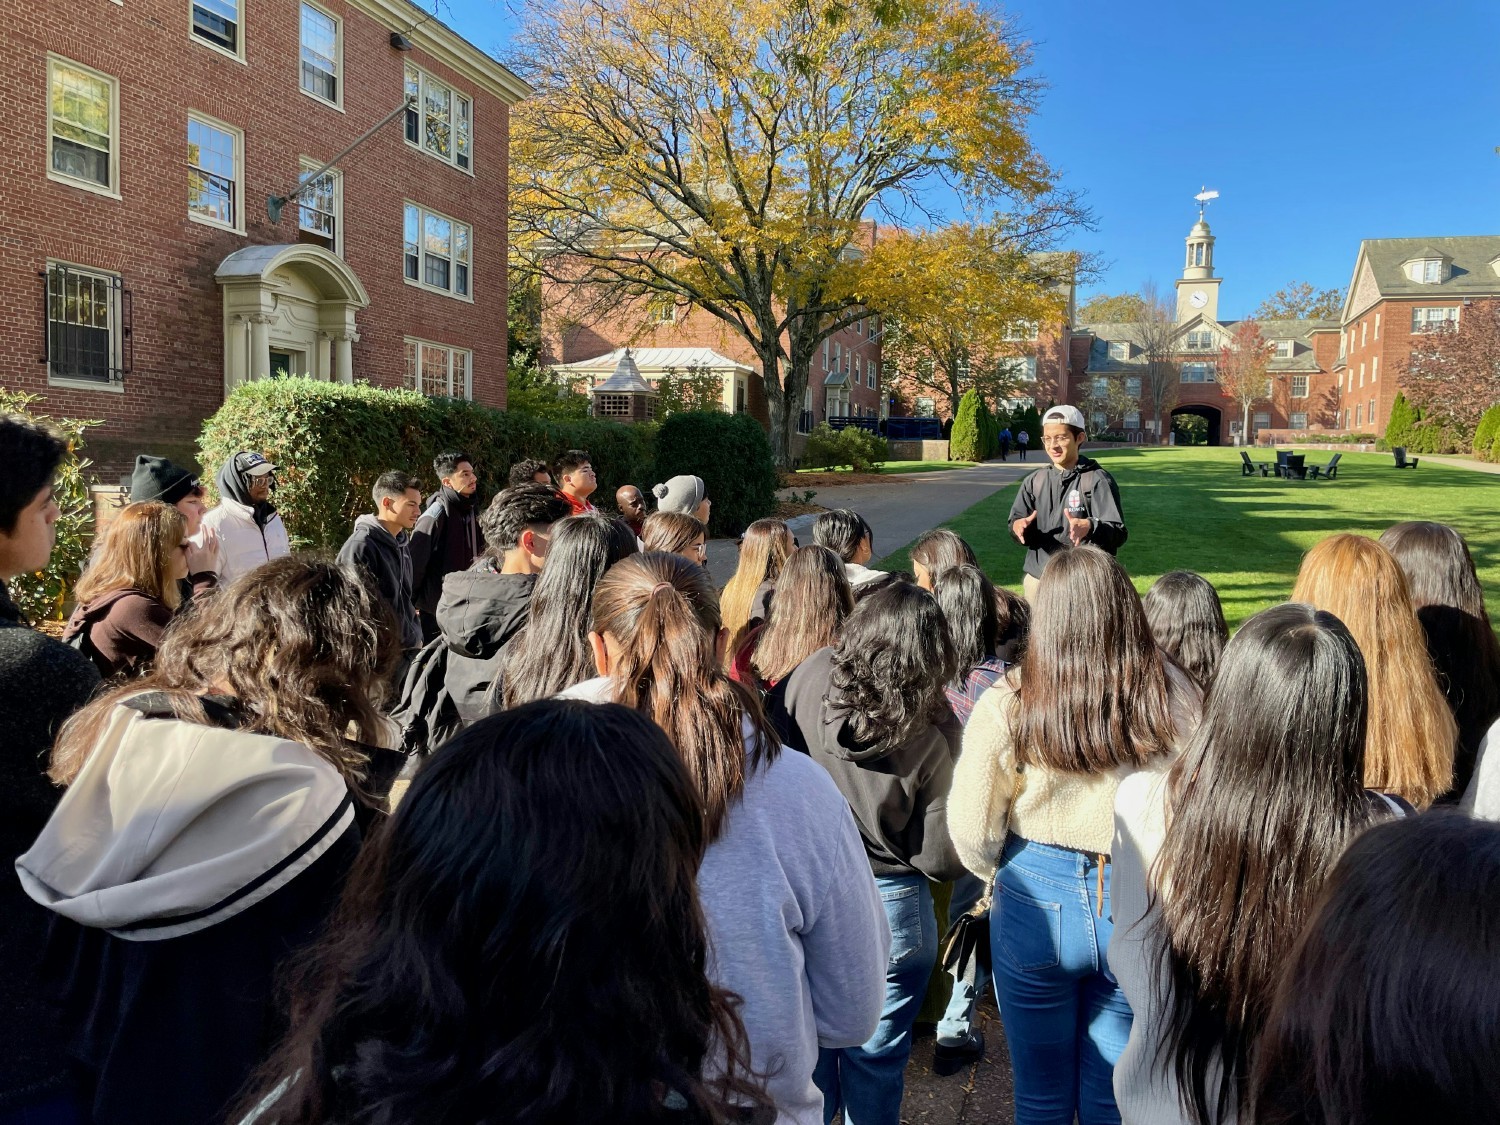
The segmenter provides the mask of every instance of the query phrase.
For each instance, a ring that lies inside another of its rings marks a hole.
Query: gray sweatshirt
[[[784,748],[774,762],[749,776],[741,798],[730,810],[721,836],[708,848],[697,881],[711,939],[709,976],[717,985],[738,994],[755,1071],[772,1073],[767,1086],[778,1108],[778,1125],[822,1125],[823,1100],[812,1079],[819,1047],[846,1047],[865,1043],[876,1028],[882,1007],[891,936],[864,847],[848,806],[826,771],[806,756]],[[611,699],[610,682],[601,677],[568,689],[561,697],[603,702]]]

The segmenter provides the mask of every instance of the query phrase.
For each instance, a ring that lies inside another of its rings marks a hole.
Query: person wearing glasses
[[[137,457],[130,483],[128,498],[130,504],[156,501],[172,506],[182,515],[189,544],[187,553],[188,575],[180,584],[181,598],[177,612],[181,615],[191,604],[192,600],[215,588],[218,581],[219,541],[217,533],[210,530],[196,543],[207,509],[203,499],[205,490],[195,474],[163,457],[142,454]]]
[[[274,487],[276,467],[258,452],[244,451],[234,454],[215,476],[221,502],[203,517],[199,533],[192,540],[194,546],[204,547],[210,534],[216,535],[219,542],[218,580],[223,585],[268,561],[291,554],[289,540],[285,526],[270,499]]]

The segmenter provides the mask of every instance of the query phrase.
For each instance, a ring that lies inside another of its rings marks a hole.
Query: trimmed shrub
[[[821,422],[808,434],[801,462],[802,467],[826,470],[845,463],[842,458],[838,431],[833,430],[826,422]]]
[[[1500,435],[1500,404],[1496,404],[1487,409],[1482,416],[1477,426],[1472,446],[1474,454],[1482,459],[1490,460],[1493,446]]]
[[[599,481],[597,496],[609,499],[621,483],[644,484],[651,461],[652,429],[594,420],[555,422],[498,410],[462,400],[426,397],[414,391],[296,378],[243,383],[205,424],[199,445],[207,483],[236,451],[248,449],[262,452],[279,467],[275,502],[296,545],[335,550],[347,536],[357,515],[371,509],[370,488],[381,473],[395,468],[415,474],[431,492],[439,485],[431,476],[431,459],[445,449],[461,448],[473,457],[483,498],[505,487],[510,464],[527,456],[550,460],[567,447],[590,451]]]
[[[971,389],[962,396],[950,435],[950,459],[962,461],[984,461],[980,426],[981,398],[975,390]]]
[[[1042,432],[1041,413],[1034,404],[1014,412],[1010,424],[1013,434],[1025,429],[1031,440],[1031,447],[1036,448],[1040,446]]]
[[[1383,450],[1389,450],[1398,447],[1412,448],[1413,435],[1412,431],[1420,416],[1419,412],[1405,397],[1403,393],[1398,392],[1392,405],[1386,430],[1377,447]]]
[[[647,485],[662,482],[675,475],[690,474],[703,478],[711,501],[710,530],[714,536],[737,535],[750,523],[773,513],[778,479],[769,439],[763,427],[750,415],[715,412],[686,412],[673,415],[661,424],[655,436],[655,464]]]
[[[891,458],[888,442],[880,435],[858,427],[850,426],[838,432],[838,446],[841,457],[840,464],[848,464],[854,472],[878,472],[882,464]]]

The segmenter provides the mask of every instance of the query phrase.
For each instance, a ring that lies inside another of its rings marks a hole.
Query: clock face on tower
[[[1208,304],[1208,297],[1205,291],[1199,289],[1192,292],[1189,298],[1190,304],[1195,308],[1202,309]]]

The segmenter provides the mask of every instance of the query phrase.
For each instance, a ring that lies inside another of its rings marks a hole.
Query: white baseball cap
[[[1048,423],[1061,423],[1083,432],[1087,428],[1083,414],[1078,408],[1070,405],[1058,405],[1047,410],[1042,419],[1044,425]]]

